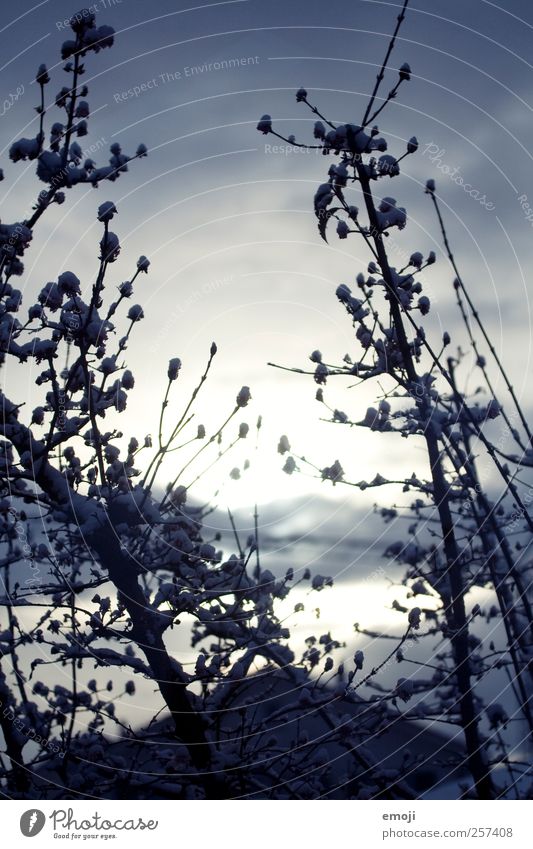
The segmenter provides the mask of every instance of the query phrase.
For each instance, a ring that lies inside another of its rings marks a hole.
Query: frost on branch
[[[32,212],[22,224],[0,225],[0,249],[9,275],[22,273],[23,267],[19,260],[28,244],[34,224],[51,204],[65,202],[64,189],[70,189],[81,183],[90,184],[96,187],[103,181],[114,181],[127,170],[130,161],[146,156],[147,152],[145,145],[140,144],[134,156],[127,156],[116,142],[111,145],[109,163],[98,166],[84,151],[78,140],[87,136],[90,107],[87,97],[90,88],[82,80],[87,71],[86,60],[102,49],[113,46],[114,30],[106,25],[97,26],[94,12],[83,9],[70,19],[74,37],[64,42],[62,48],[63,70],[68,75],[69,85],[63,86],[51,104],[47,106],[47,91],[52,79],[45,65],[39,66],[35,79],[40,89],[42,105],[37,108],[40,129],[34,138],[20,138],[11,144],[9,155],[12,162],[35,160],[38,179],[47,186],[40,191]],[[110,221],[114,210],[104,204],[99,211],[100,221]],[[47,141],[46,122],[50,110],[54,118],[51,122]]]

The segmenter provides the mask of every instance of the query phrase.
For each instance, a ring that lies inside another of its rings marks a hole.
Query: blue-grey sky
[[[359,123],[398,12],[399,3],[345,0],[330,5],[316,0],[237,0],[215,3],[127,0],[97,0],[97,19],[116,28],[116,46],[86,60],[92,114],[82,147],[98,146],[93,158],[104,164],[109,145],[118,141],[129,154],[143,141],[151,152],[115,184],[69,191],[65,205],[53,209],[36,231],[24,281],[28,305],[43,283],[70,268],[89,286],[96,267],[99,231],[95,218],[97,204],[112,198],[120,211],[115,228],[122,241],[122,256],[110,275],[111,284],[127,279],[140,252],[151,257],[150,274],[140,282],[136,296],[147,314],[127,354],[138,383],[129,403],[128,433],[154,432],[169,356],[183,359],[182,398],[199,373],[213,339],[220,345],[217,364],[198,419],[215,425],[231,407],[240,385],[250,385],[254,400],[249,422],[264,416],[262,451],[246,481],[227,486],[227,501],[238,504],[322,491],[306,477],[284,477],[275,450],[278,435],[286,432],[297,450],[324,465],[340,459],[353,480],[371,477],[394,458],[398,471],[411,471],[421,454],[398,452],[398,441],[361,431],[344,433],[321,422],[312,380],[267,368],[267,360],[307,368],[307,355],[317,347],[330,362],[355,351],[352,328],[333,296],[338,283],[351,283],[370,259],[360,244],[331,238],[329,247],[318,238],[311,200],[331,161],[318,155],[273,151],[276,139],[256,133],[257,119],[267,111],[281,132],[311,139],[314,117],[293,95],[301,84],[332,121]],[[414,75],[378,123],[392,153],[401,153],[412,134],[421,142],[418,154],[405,161],[402,176],[379,188],[408,209],[408,227],[394,238],[399,251],[437,251],[438,263],[424,278],[434,302],[427,324],[438,337],[447,328],[457,343],[464,341],[453,307],[452,274],[445,261],[429,203],[422,190],[427,177],[435,178],[448,218],[451,238],[465,277],[515,381],[518,393],[527,401],[531,337],[529,299],[533,230],[524,205],[533,202],[532,8],[527,2],[414,0],[398,40],[391,66],[409,61]],[[43,60],[51,71],[50,98],[66,81],[59,58],[60,42],[70,36],[64,22],[78,7],[65,0],[36,3],[24,1],[6,7],[2,15],[0,158],[6,177],[0,188],[2,221],[22,220],[37,192],[33,164],[10,164],[7,150],[14,139],[36,133],[34,72]],[[330,392],[331,403],[360,419],[375,392],[368,387],[348,393],[339,386]],[[469,195],[443,172],[456,170],[473,189]],[[207,479],[205,492],[227,478],[230,460],[219,477]],[[20,371],[10,371],[5,380],[21,384]],[[24,392],[34,398],[30,374]],[[59,120],[52,105],[48,119]]]
[[[309,566],[344,583],[341,591],[320,595],[321,626],[353,647],[353,623],[399,625],[386,609],[402,590],[385,584],[382,567],[391,579],[398,574],[380,555],[397,530],[371,514],[374,500],[393,501],[398,492],[326,487],[305,475],[285,476],[275,444],[286,432],[296,450],[323,466],[339,458],[352,481],[424,470],[425,454],[414,440],[338,428],[321,421],[312,379],[268,368],[267,361],[307,368],[309,353],[318,347],[330,362],[357,352],[352,327],[333,294],[339,282],[351,285],[370,260],[360,243],[320,240],[312,210],[313,191],[325,178],[331,160],[314,154],[274,152],[275,139],[256,132],[258,117],[269,112],[280,132],[311,140],[314,117],[293,96],[301,85],[332,121],[359,123],[393,27],[399,3],[364,0],[241,0],[196,4],[195,0],[96,0],[97,21],[116,28],[115,47],[87,59],[91,133],[80,142],[101,165],[107,162],[109,145],[118,141],[129,154],[143,141],[150,152],[114,184],[68,192],[66,203],[49,211],[36,229],[23,280],[26,307],[44,283],[69,268],[89,287],[96,272],[100,231],[95,210],[104,200],[114,200],[120,213],[112,223],[122,242],[122,255],[109,274],[110,286],[129,278],[140,253],[151,257],[150,273],[138,283],[135,298],[146,311],[126,355],[137,385],[119,422],[126,436],[155,432],[169,357],[180,356],[184,364],[168,413],[170,418],[180,409],[201,371],[213,339],[220,351],[197,416],[209,428],[222,422],[242,384],[251,386],[250,425],[262,414],[264,422],[259,452],[254,451],[255,438],[195,488],[197,498],[222,487],[218,505],[236,507],[239,529],[252,530],[250,505],[258,501],[264,563],[274,570]],[[434,304],[425,324],[433,339],[450,330],[456,345],[466,341],[453,306],[452,273],[446,262],[424,186],[427,177],[436,179],[458,261],[520,395],[530,409],[531,335],[529,298],[533,249],[533,222],[527,220],[527,203],[533,208],[533,51],[533,6],[520,0],[413,0],[391,61],[394,68],[408,61],[414,76],[378,123],[392,153],[402,153],[407,139],[416,134],[420,151],[403,162],[402,176],[378,187],[408,209],[408,227],[390,238],[392,253],[436,250],[438,262],[423,278]],[[20,1],[2,8],[0,52],[0,163],[6,178],[0,185],[0,220],[10,222],[25,218],[38,191],[33,163],[9,163],[8,150],[15,138],[36,134],[34,71],[45,61],[53,79],[47,90],[50,100],[66,81],[58,49],[69,33],[63,22],[79,8],[69,0]],[[335,383],[326,393],[330,403],[360,420],[378,387],[347,390]],[[2,376],[13,396],[33,407],[38,399],[32,371],[7,363]],[[315,608],[302,593],[307,610],[294,625],[296,645],[316,626]],[[135,722],[143,722],[154,695],[146,689],[135,703]],[[253,465],[240,482],[229,481],[228,470],[248,456]],[[450,179],[449,171],[462,174],[472,196]],[[51,105],[47,126],[61,116]],[[392,72],[384,84],[385,93],[397,76]],[[367,642],[364,647],[371,658],[378,649]],[[174,647],[191,663],[182,643]],[[209,521],[221,523],[222,510]]]

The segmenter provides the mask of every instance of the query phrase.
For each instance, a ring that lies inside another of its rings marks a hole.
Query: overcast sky
[[[330,247],[319,240],[311,205],[316,186],[324,180],[330,160],[312,154],[272,152],[273,138],[256,133],[257,118],[269,112],[282,133],[311,138],[314,116],[293,97],[301,84],[332,121],[359,123],[399,8],[397,3],[366,0],[238,0],[200,5],[170,0],[97,0],[98,21],[115,27],[116,46],[86,60],[92,115],[83,147],[102,147],[92,157],[104,165],[110,144],[118,141],[129,154],[143,141],[151,152],[116,183],[96,190],[78,187],[40,223],[26,261],[25,289],[29,305],[43,283],[70,268],[90,286],[96,268],[99,231],[94,214],[99,203],[112,198],[120,211],[115,228],[122,241],[122,253],[109,278],[113,284],[128,278],[140,252],[151,257],[150,274],[140,282],[136,296],[147,313],[127,354],[138,383],[130,401],[127,434],[155,431],[168,357],[180,356],[184,362],[181,399],[200,373],[213,339],[219,346],[218,362],[197,419],[212,427],[230,410],[241,384],[252,387],[251,423],[263,415],[262,449],[245,481],[228,484],[223,499],[234,505],[321,493],[319,485],[304,477],[285,477],[275,451],[278,435],[287,433],[295,448],[322,466],[339,458],[354,480],[372,477],[394,461],[398,472],[412,470],[422,453],[365,431],[345,432],[321,422],[312,379],[267,368],[267,361],[307,368],[309,353],[318,347],[330,362],[356,352],[351,325],[333,295],[338,283],[351,283],[370,259],[359,244],[332,238]],[[408,137],[418,136],[420,152],[404,162],[403,175],[382,188],[408,210],[408,227],[395,238],[402,251],[437,251],[438,263],[424,278],[435,297],[430,326],[438,337],[447,328],[458,344],[462,341],[453,307],[452,274],[445,261],[424,186],[426,178],[436,178],[460,267],[526,402],[531,365],[529,292],[533,231],[522,206],[533,201],[532,65],[533,11],[529,3],[509,0],[504,5],[483,0],[415,0],[402,30],[391,65],[409,62],[414,76],[379,122],[391,153],[402,154]],[[63,21],[78,9],[68,0],[23,1],[5,6],[2,19],[0,152],[6,179],[0,187],[2,221],[23,220],[37,191],[33,164],[10,164],[7,151],[14,138],[35,134],[36,87],[31,82],[38,64],[46,62],[52,74],[49,98],[67,81],[58,58],[62,39],[70,37]],[[375,392],[374,390],[331,391],[332,404],[361,419]],[[226,480],[228,469],[252,453],[242,453],[197,490],[203,495]],[[443,166],[460,173],[472,189],[470,195],[443,173]]]

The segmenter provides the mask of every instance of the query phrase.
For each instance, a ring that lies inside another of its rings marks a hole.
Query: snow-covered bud
[[[280,438],[277,449],[279,454],[283,455],[291,450],[291,447],[287,436],[283,434]]]
[[[76,106],[75,117],[82,119],[89,117],[90,112],[89,108],[89,104],[84,100],[80,100]]]
[[[285,463],[283,467],[284,472],[289,475],[293,474],[296,469],[296,464],[294,459],[292,456],[288,456]]]
[[[135,381],[131,370],[125,370],[122,376],[121,381],[122,387],[127,390],[133,389]]]
[[[331,480],[334,486],[338,481],[342,481],[344,475],[344,471],[339,461],[335,459],[335,461],[331,467],[326,467],[321,470],[321,476],[322,480]]]
[[[400,172],[400,167],[395,157],[388,155],[384,155],[379,158],[377,165],[378,173],[382,176],[388,175],[391,178],[398,175]]]
[[[89,28],[94,27],[96,18],[94,12],[87,8],[83,8],[72,16],[69,22],[70,26],[75,33],[80,33]]]
[[[109,444],[104,447],[104,454],[105,458],[108,463],[112,463],[117,460],[120,454],[120,449],[116,446]]]
[[[59,275],[58,280],[58,287],[60,292],[69,295],[80,294],[80,281],[76,275],[73,272],[67,271]]]
[[[66,99],[70,93],[70,89],[64,86],[57,94],[55,99],[55,103],[60,109],[66,105]]]
[[[368,427],[373,428],[377,425],[379,417],[378,411],[373,407],[369,407],[366,411],[364,419],[362,421],[362,425]]]
[[[171,492],[171,500],[174,505],[181,506],[187,503],[187,489],[184,485],[177,486],[173,491],[170,483],[166,491]]]
[[[430,310],[430,299],[426,296],[422,296],[418,301],[418,306],[420,311],[422,315],[427,315]]]
[[[418,607],[414,607],[409,611],[408,618],[408,622],[410,627],[416,630],[420,628],[421,624],[421,609]]]
[[[242,408],[247,406],[247,405],[251,399],[251,395],[249,387],[243,386],[237,396],[236,401],[237,406]]]
[[[180,358],[172,358],[169,362],[167,374],[170,381],[173,381],[177,379],[180,370],[182,365]]]
[[[99,206],[98,211],[97,217],[100,222],[109,222],[117,212],[116,206],[112,201],[107,201]]]
[[[45,64],[41,64],[38,69],[36,76],[36,82],[41,85],[44,85],[50,82],[50,78],[47,70],[47,66]]]
[[[4,303],[4,307],[7,312],[18,312],[19,309],[22,303],[22,292],[16,289],[12,289],[11,294],[5,299]]]
[[[316,368],[313,376],[316,383],[319,384],[326,384],[329,373],[328,369],[323,363],[319,363]]]
[[[62,43],[61,48],[61,55],[63,61],[71,57],[74,53],[76,49],[76,42],[71,39],[67,39]],[[72,63],[68,63],[66,67],[72,68]]]
[[[100,370],[104,375],[108,376],[113,373],[116,369],[116,362],[114,357],[105,357],[101,362],[100,366]]]
[[[33,410],[32,415],[32,424],[43,425],[45,411],[43,407],[39,406]]]
[[[333,171],[334,182],[336,186],[343,187],[347,186],[348,175],[349,177],[348,170],[345,163],[342,162],[334,168]]]
[[[497,703],[493,703],[486,708],[486,713],[490,723],[490,727],[495,729],[502,725],[505,726],[509,719],[505,710],[501,704]]]
[[[263,134],[267,134],[272,131],[272,120],[270,115],[264,114],[260,120],[257,126],[257,130]]]
[[[314,125],[314,138],[320,140],[324,140],[326,133],[326,129],[324,125],[321,121],[317,121]]]
[[[399,70],[399,76],[401,80],[409,81],[411,78],[411,69],[409,63],[403,63]]]
[[[319,591],[323,589],[326,584],[327,579],[323,575],[317,574],[313,576],[311,584],[313,589]]]
[[[28,310],[28,317],[30,321],[36,318],[41,318],[43,314],[43,307],[39,304],[33,304]]]
[[[491,419],[495,419],[500,415],[501,411],[501,407],[499,403],[495,400],[491,399],[487,406],[486,412],[487,418]]]
[[[118,236],[109,230],[104,236],[100,242],[101,258],[107,262],[112,263],[116,260],[120,252],[120,244]]]
[[[355,667],[358,671],[363,669],[364,659],[364,655],[363,651],[359,650],[357,651],[356,651],[353,658]]]
[[[129,310],[127,316],[130,321],[135,322],[142,320],[144,317],[144,313],[142,307],[138,304],[132,306]]]
[[[336,230],[337,234],[340,239],[346,239],[350,231],[347,223],[343,220],[339,220],[337,226]]]
[[[412,681],[404,678],[400,678],[397,682],[394,694],[404,702],[408,702],[411,698],[413,694],[413,685]]]

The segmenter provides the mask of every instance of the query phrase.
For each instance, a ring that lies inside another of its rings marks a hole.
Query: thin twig
[[[379,73],[378,73],[372,94],[364,115],[361,127],[365,127],[369,122],[369,117],[374,103],[385,74],[389,59],[394,48],[396,38],[403,22],[408,4],[410,0],[404,0],[403,6],[402,10],[398,16],[396,26]]]

